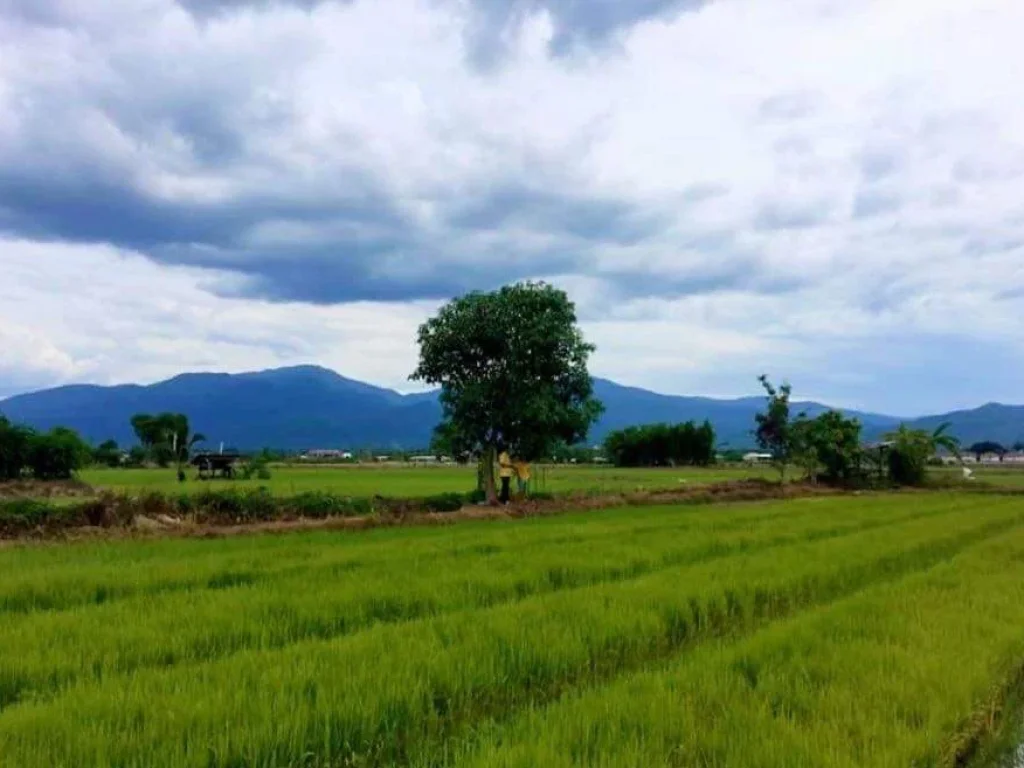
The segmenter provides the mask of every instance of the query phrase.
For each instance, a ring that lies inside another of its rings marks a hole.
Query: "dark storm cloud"
[[[583,47],[606,43],[620,32],[642,21],[701,8],[708,0],[562,0],[471,0],[474,13],[468,36],[471,58],[480,65],[489,66],[500,61],[509,37],[514,35],[526,20],[538,12],[547,11],[552,21],[555,31],[550,44],[551,54],[558,56],[567,55]]]
[[[525,229],[587,240],[624,245],[633,244],[653,235],[668,225],[666,218],[642,211],[639,207],[617,200],[583,197],[531,188],[525,185],[512,184],[501,186],[456,207],[449,218],[450,224],[457,229],[486,231],[508,228]]]
[[[111,244],[143,253],[159,263],[225,270],[240,278],[220,285],[220,292],[284,301],[297,300],[324,304],[368,299],[397,300],[444,298],[473,289],[489,288],[515,280],[574,271],[583,266],[591,248],[602,245],[632,245],[658,234],[668,223],[621,201],[589,198],[536,190],[517,182],[504,183],[466,203],[454,198],[437,200],[445,226],[439,231],[426,229],[370,178],[353,172],[345,196],[317,197],[284,188],[277,194],[245,195],[220,204],[161,200],[107,174],[88,175],[81,169],[76,173],[54,178],[0,171],[0,230],[38,240]],[[523,244],[523,233],[535,233],[541,245]],[[290,234],[274,239],[266,233],[278,226]]]

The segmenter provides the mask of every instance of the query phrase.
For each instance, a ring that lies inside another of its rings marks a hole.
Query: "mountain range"
[[[405,448],[426,447],[441,413],[435,392],[406,395],[349,379],[322,367],[303,366],[240,374],[188,373],[151,385],[73,385],[15,396],[0,402],[0,412],[13,421],[45,430],[57,426],[71,426],[94,444],[110,438],[129,446],[135,439],[128,420],[137,413],[179,412],[187,414],[195,430],[206,435],[212,444],[224,443],[244,450],[268,447],[285,450],[376,447]],[[605,404],[605,413],[590,433],[590,442],[599,442],[611,430],[637,424],[709,420],[715,427],[720,445],[739,448],[751,446],[754,414],[763,408],[763,397],[724,399],[664,395],[595,378],[595,395]],[[975,409],[912,419],[845,410],[862,421],[866,438],[873,438],[903,422],[930,429],[948,420],[952,432],[966,444],[988,439],[1007,444],[1024,439],[1024,406],[988,404]],[[792,409],[814,415],[828,408],[824,404],[799,401]]]

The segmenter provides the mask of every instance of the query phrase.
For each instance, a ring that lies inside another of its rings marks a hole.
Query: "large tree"
[[[411,379],[440,386],[443,421],[438,430],[463,449],[479,456],[488,500],[496,501],[493,469],[497,446],[503,442],[518,459],[533,460],[548,454],[553,445],[561,441],[571,444],[583,440],[603,408],[595,399],[586,361],[595,348],[585,342],[577,324],[574,306],[564,292],[543,283],[522,283],[488,293],[475,292],[454,300],[419,328],[420,362]]]
[[[162,413],[154,416],[149,414],[137,414],[131,418],[131,424],[141,445],[158,465],[165,466],[172,461],[180,465],[187,461],[192,448],[197,444],[207,440],[203,434],[192,435],[187,415],[176,413]]]

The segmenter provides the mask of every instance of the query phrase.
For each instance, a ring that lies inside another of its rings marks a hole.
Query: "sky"
[[[592,373],[654,391],[727,397],[754,394],[759,373],[790,381],[799,397],[907,416],[998,402],[1024,402],[1024,100],[1022,93],[1024,2],[1008,0],[208,0],[0,0],[0,397],[67,383],[153,382],[186,371],[241,371],[312,362],[362,380],[410,392],[417,326],[453,296],[521,280],[547,280],[570,293],[587,339],[596,344]]]

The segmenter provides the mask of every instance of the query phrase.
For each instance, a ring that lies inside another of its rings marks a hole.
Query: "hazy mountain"
[[[12,420],[45,429],[62,424],[76,429],[94,443],[111,438],[126,446],[135,440],[128,420],[136,413],[174,411],[188,414],[195,429],[207,435],[212,444],[224,443],[246,449],[268,446],[282,449],[426,446],[440,415],[435,393],[405,395],[345,378],[324,368],[304,366],[243,374],[186,374],[150,386],[70,386],[17,396],[0,402],[0,411]],[[739,447],[750,446],[754,414],[763,406],[763,398],[753,397],[731,400],[663,395],[597,378],[595,390],[607,410],[591,435],[591,442],[600,441],[609,430],[635,424],[709,419],[715,426],[721,444]],[[944,421],[952,421],[954,433],[968,443],[988,438],[1009,444],[1024,437],[1024,407],[990,404],[977,409],[913,420],[913,424],[931,428]],[[869,413],[847,412],[861,419],[867,436],[874,437],[900,423],[898,418]],[[827,407],[817,403],[795,403],[793,408],[815,414]]]

